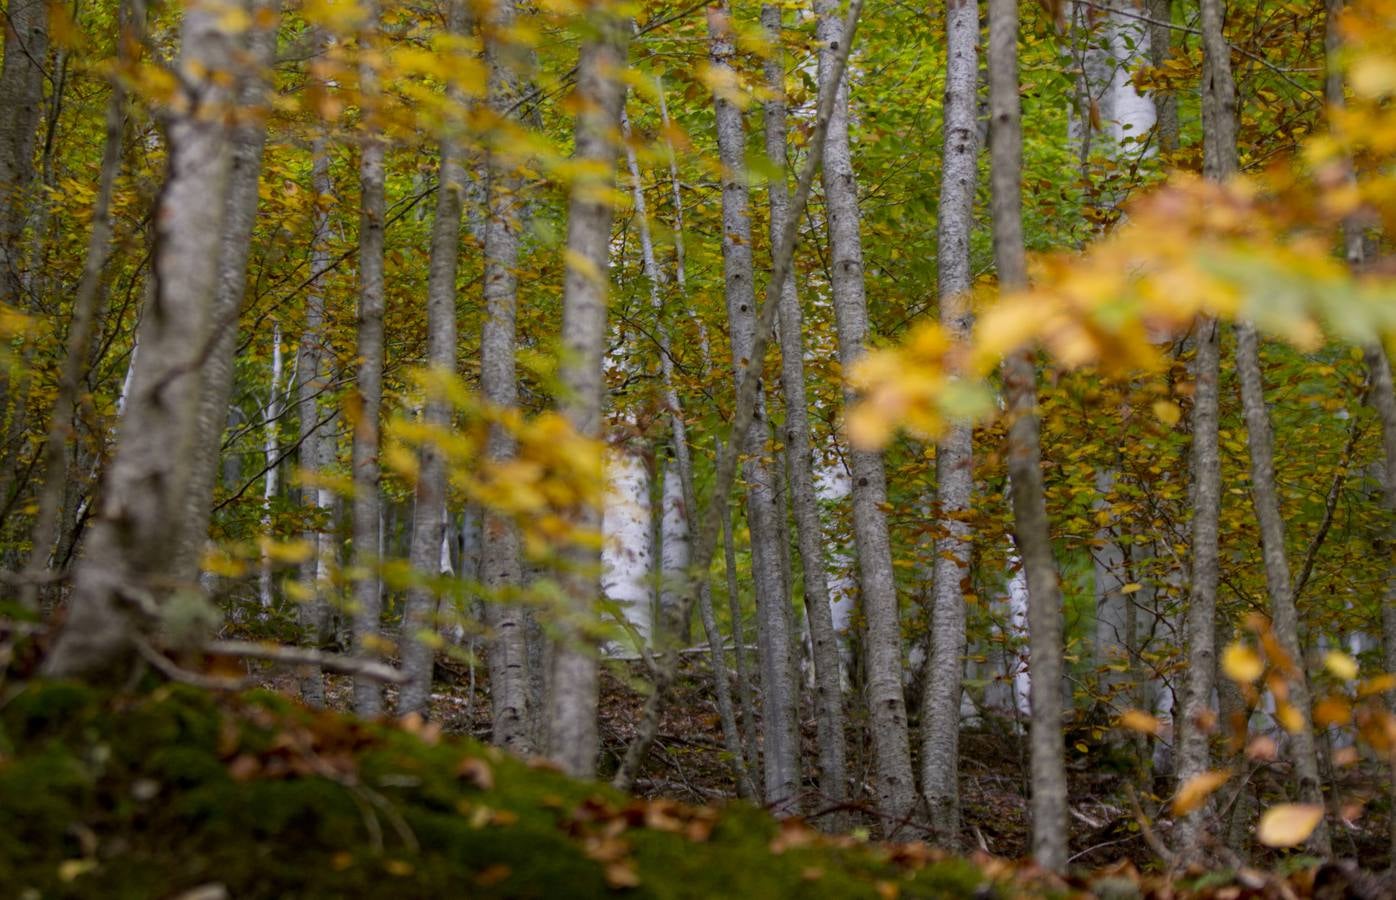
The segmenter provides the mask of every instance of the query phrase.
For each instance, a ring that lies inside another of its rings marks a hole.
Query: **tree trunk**
[[[201,352],[209,338],[209,314],[216,288],[230,158],[230,143],[224,108],[232,98],[218,82],[217,73],[231,71],[237,45],[220,10],[197,2],[187,5],[181,27],[182,45],[178,68],[189,109],[170,122],[168,175],[155,217],[154,291],[142,316],[137,337],[142,350],[133,365],[132,384],[120,424],[118,445],[105,480],[101,510],[76,573],[68,620],[45,663],[46,673],[56,676],[118,673],[142,639],[129,610],[163,604],[171,595],[170,545],[178,536],[194,441],[201,376]]]
[[[385,287],[384,282],[385,200],[384,169],[385,144],[379,131],[377,108],[381,100],[376,67],[372,61],[360,61],[359,73],[364,112],[361,125],[359,252],[357,346],[358,368],[351,419],[353,424],[352,454],[353,498],[352,510],[354,578],[352,584],[354,648],[361,657],[372,659],[381,655],[381,596],[379,584],[382,503],[379,491],[381,472],[379,461],[384,346]],[[359,676],[354,681],[354,709],[361,716],[377,716],[383,711],[382,684]],[[373,0],[365,4],[369,23],[360,37],[360,51],[367,54],[377,41],[379,9]]]
[[[485,621],[491,633],[488,653],[493,742],[521,755],[535,750],[526,623],[523,610],[507,594],[522,587],[519,538],[513,523],[494,510],[483,508],[481,530],[480,579],[486,592]],[[481,389],[487,403],[504,410],[517,406],[516,343],[517,266],[523,211],[520,196],[522,181],[513,162],[492,149],[486,160],[486,217],[483,236],[485,317],[481,342]],[[514,103],[519,90],[518,78],[496,43],[487,41],[486,50],[489,67],[489,105],[501,115]],[[515,440],[503,427],[491,425],[486,451],[491,461],[504,461],[515,455]],[[502,0],[494,6],[492,27],[501,31],[508,28],[516,14],[513,0]]]
[[[1293,670],[1289,679],[1290,703],[1298,712],[1302,725],[1291,735],[1291,745],[1301,802],[1323,806],[1322,784],[1311,717],[1312,710],[1305,667],[1306,661],[1299,639],[1299,623],[1285,546],[1285,530],[1275,482],[1272,427],[1266,402],[1259,356],[1259,338],[1252,324],[1238,322],[1235,328],[1237,342],[1236,357],[1251,458],[1251,494],[1258,521],[1275,637],[1290,659]],[[1329,855],[1331,847],[1326,821],[1321,820],[1306,845],[1321,857]]]
[[[660,588],[661,634],[671,646],[682,637],[687,618],[682,611],[682,587],[693,559],[689,511],[696,509],[691,450],[681,404],[675,385],[671,335],[661,289],[665,279],[655,256],[636,154],[627,143],[626,156],[631,182],[631,193],[639,226],[643,267],[650,286],[652,307],[658,318],[659,355],[675,458],[663,467]],[[710,585],[705,582],[699,591],[700,616],[710,648],[714,685],[726,750],[730,756],[739,795],[747,798],[757,795],[747,767],[748,761],[737,724],[720,632],[717,626]],[[740,634],[740,626],[734,622],[734,635]]]
[[[23,263],[22,234],[27,213],[30,188],[35,174],[33,163],[36,136],[43,105],[44,68],[47,64],[49,45],[48,0],[9,0],[3,25],[4,54],[0,69],[0,107],[6,111],[0,118],[0,305],[11,306],[21,305]]]
[[[447,122],[441,141],[437,201],[431,236],[427,305],[428,331],[427,365],[444,377],[454,376],[456,368],[456,276],[458,266],[463,198],[467,176],[454,126]],[[448,476],[446,461],[439,447],[429,440],[420,450],[409,561],[416,579],[434,579],[441,573],[441,548],[445,531]],[[436,636],[437,590],[429,583],[417,583],[407,592],[400,643],[403,668],[408,680],[401,686],[397,710],[400,716],[414,712],[425,714],[430,696]],[[443,392],[432,392],[427,397],[423,418],[425,425],[446,431],[451,425],[451,405]],[[446,31],[456,35],[464,31],[465,10],[463,0],[450,0]],[[453,101],[463,109],[464,98],[453,92]]]
[[[334,536],[320,522],[332,515],[334,496],[328,488],[316,482],[316,475],[332,465],[336,447],[327,422],[321,422],[327,388],[327,361],[333,358],[328,342],[323,285],[320,279],[329,269],[328,239],[329,219],[326,203],[330,202],[332,187],[324,138],[317,135],[312,144],[311,186],[316,198],[311,240],[310,261],[312,280],[306,295],[305,329],[300,338],[296,367],[298,375],[299,463],[308,483],[303,489],[302,503],[317,523],[304,535],[313,551],[302,567],[301,580],[305,593],[298,616],[304,642],[320,650],[330,637],[330,606],[325,593],[329,588],[334,552]],[[308,667],[300,682],[303,701],[314,709],[324,707],[324,678],[318,667]]]
[[[603,378],[609,280],[609,248],[613,209],[609,197],[613,184],[624,89],[617,75],[624,69],[629,25],[603,7],[594,14],[595,35],[582,46],[577,71],[578,112],[576,118],[574,160],[583,164],[572,184],[568,203],[567,264],[563,295],[563,361],[558,373],[563,392],[558,409],[579,435],[600,440],[605,389]],[[549,706],[549,753],[571,775],[585,777],[594,775],[598,748],[597,714],[599,675],[596,652],[577,623],[595,617],[598,591],[599,550],[575,546],[566,553],[568,568],[560,576],[572,620],[562,623],[554,652]],[[578,513],[572,525],[586,532],[600,532],[601,509],[591,504]]]
[[[111,207],[115,183],[121,169],[123,140],[127,115],[127,93],[119,80],[113,80],[105,115],[104,147],[83,270],[74,298],[65,357],[51,414],[44,452],[42,485],[31,535],[31,549],[21,590],[21,602],[26,608],[37,609],[39,580],[50,567],[50,559],[59,538],[65,487],[71,487],[68,452],[77,439],[77,408],[82,386],[81,381],[91,362],[93,338],[97,331],[103,276],[112,252],[113,225]],[[121,36],[118,40],[118,57],[121,64],[129,63],[129,49],[145,32],[143,4],[122,2],[118,15]]]
[[[965,591],[970,577],[971,533],[963,517],[968,513],[973,490],[972,427],[955,423],[938,445],[936,459],[936,516],[944,533],[934,546],[931,647],[922,704],[922,786],[934,838],[941,847],[960,848],[960,810],[958,784],[958,743],[966,635]],[[972,286],[969,251],[978,160],[977,95],[979,24],[978,0],[952,0],[947,9],[947,71],[942,175],[938,217],[940,321],[956,342],[967,343],[970,328],[969,293]]]
[[[824,552],[824,538],[814,481],[812,440],[805,381],[803,317],[793,273],[789,273],[780,288],[779,335],[782,362],[781,384],[786,414],[782,435],[803,578],[805,608],[810,631],[815,679],[815,698],[819,753],[821,803],[832,808],[844,803],[847,796],[846,748],[839,648],[833,622]],[[779,174],[768,182],[771,242],[774,249],[789,224],[787,129],[784,57],[775,51],[765,61],[765,80],[770,96],[764,103],[766,156]],[[782,19],[779,5],[764,4],[760,15],[772,47],[780,47]],[[838,830],[841,819],[833,818],[826,823],[829,830]]]
[[[860,595],[866,620],[867,677],[866,688],[880,811],[897,822],[911,816],[918,802],[912,769],[902,674],[902,655],[897,594],[886,514],[886,481],[882,453],[854,448],[849,450],[854,534],[858,561]],[[835,96],[825,141],[823,184],[832,263],[831,279],[841,366],[848,373],[865,353],[868,334],[857,189],[849,142],[849,78],[832,81],[832,58],[842,37],[837,1],[817,0],[820,90]],[[845,391],[845,404],[852,402],[852,394]]]
[[[1015,537],[1027,584],[1032,718],[1030,726],[1032,850],[1036,863],[1053,871],[1066,866],[1068,828],[1063,725],[1063,631],[1058,577],[1051,544],[1041,468],[1039,426],[1036,408],[1036,370],[1031,350],[1013,352],[1002,364],[1008,421],[1007,467],[1011,486]],[[989,70],[991,114],[992,210],[995,256],[1001,292],[1010,293],[1027,287],[1021,213],[1022,134],[1017,60],[1018,0],[989,0]]]
[[[200,560],[208,538],[213,492],[218,473],[221,438],[225,428],[233,389],[239,315],[246,291],[248,263],[259,200],[258,190],[266,132],[261,115],[239,117],[240,124],[232,131],[231,167],[218,257],[217,282],[209,323],[210,339],[202,359],[202,376],[197,413],[197,429],[176,537],[172,571],[180,581],[192,584],[198,577]],[[275,49],[276,25],[248,29],[246,33],[253,62],[238,87],[237,102],[240,108],[261,109],[267,89],[264,70],[271,64]],[[254,8],[274,9],[274,0],[259,0]]]
[[[751,455],[742,462],[742,474],[748,485],[747,512],[750,528],[753,577],[758,611],[758,644],[761,653],[764,723],[764,784],[766,804],[779,814],[793,813],[799,808],[800,766],[798,731],[798,696],[793,649],[793,615],[781,569],[782,563],[777,516],[782,515],[772,469],[761,459],[765,414],[764,395],[758,382],[756,412],[747,435],[742,438]],[[755,355],[757,323],[743,113],[718,91],[714,100],[722,185],[723,267],[734,371],[739,383],[745,366]],[[709,8],[710,54],[714,68],[730,70],[734,51],[729,6],[725,3]]]

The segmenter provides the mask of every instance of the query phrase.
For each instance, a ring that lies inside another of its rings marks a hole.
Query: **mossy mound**
[[[233,898],[477,897],[831,897],[888,896],[953,898],[1021,895],[964,860],[942,859],[916,847],[879,847],[832,841],[741,804],[717,810],[629,798],[596,784],[576,781],[469,741],[439,737],[429,728],[364,722],[338,714],[310,712],[273,693],[218,697],[190,688],[169,685],[138,696],[119,696],[68,683],[30,683],[13,694],[0,712],[0,893],[7,897],[158,898],[219,884]]]

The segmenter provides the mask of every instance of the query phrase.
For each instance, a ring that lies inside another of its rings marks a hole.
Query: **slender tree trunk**
[[[179,580],[192,584],[198,577],[199,561],[207,542],[213,493],[218,471],[220,440],[227,422],[233,388],[239,314],[246,291],[248,262],[259,201],[258,189],[266,131],[260,115],[239,117],[240,125],[234,128],[231,164],[221,244],[218,253],[217,285],[209,323],[210,339],[202,359],[202,377],[197,414],[197,430],[190,464],[189,478],[182,504],[180,526],[175,534],[173,571]],[[237,102],[240,108],[261,109],[267,89],[264,70],[271,64],[277,28],[273,26],[250,28],[246,33],[253,63],[238,87]],[[261,0],[253,8],[274,9],[272,0]]]
[[[1162,67],[1172,55],[1173,31],[1171,27],[1173,0],[1148,0],[1146,7],[1149,16],[1153,21],[1149,25],[1149,63],[1156,68]],[[1179,125],[1177,97],[1172,91],[1154,94],[1153,99],[1156,112],[1155,133],[1155,143],[1160,155],[1170,154],[1178,150],[1179,136]]]
[[[522,582],[519,539],[516,528],[505,516],[487,508],[482,510],[480,574],[489,600],[485,606],[485,619],[491,633],[488,655],[492,711],[492,741],[521,755],[534,751],[526,620],[522,608],[510,601],[509,592],[518,591]],[[492,150],[487,158],[486,219],[484,226],[484,287],[485,315],[481,344],[481,389],[487,403],[504,410],[517,406],[516,341],[517,266],[523,212],[521,202],[522,179],[517,175],[515,163]],[[514,102],[519,90],[518,77],[494,41],[485,44],[490,71],[489,104],[501,114]],[[486,450],[490,460],[503,461],[515,455],[515,441],[505,428],[492,424]],[[494,6],[493,28],[500,32],[511,24],[516,13],[513,0],[503,0]]]
[[[728,510],[727,499],[736,476],[737,458],[748,449],[746,439],[757,419],[761,361],[775,323],[780,290],[793,259],[797,234],[794,226],[785,228],[773,257],[772,275],[758,314],[752,351],[738,374],[735,408],[728,443],[719,446],[712,500],[703,512],[695,544],[693,575],[684,586],[682,612],[686,615],[695,601],[702,581],[708,576],[720,525]],[[661,712],[677,670],[677,653],[660,660],[652,693],[646,702],[636,735],[628,747],[612,784],[623,789],[630,788],[657,735]],[[810,152],[795,188],[789,221],[796,222],[804,213],[823,154],[824,139],[833,105],[833,94],[820,97]],[[850,0],[840,52],[832,60],[838,80],[847,58],[862,10],[862,0]]]
[[[312,648],[321,649],[330,636],[330,606],[325,593],[329,588],[334,551],[334,536],[323,524],[332,514],[335,499],[327,487],[317,482],[316,476],[332,464],[336,452],[328,423],[322,422],[323,396],[327,389],[327,364],[332,355],[328,346],[325,301],[321,277],[329,268],[328,240],[329,218],[326,204],[330,201],[332,188],[324,137],[318,135],[312,143],[311,185],[316,199],[312,230],[310,257],[312,280],[306,295],[305,328],[300,337],[296,367],[298,375],[299,463],[308,483],[303,489],[302,502],[315,523],[305,536],[313,551],[302,567],[301,580],[305,595],[298,614],[303,639]],[[302,699],[313,708],[322,708],[325,700],[323,676],[318,667],[309,667],[301,679]]]
[[[559,400],[559,411],[580,435],[600,439],[604,398],[603,368],[607,314],[609,246],[613,211],[608,195],[613,185],[624,90],[618,76],[625,64],[629,25],[604,6],[595,12],[595,35],[583,45],[577,71],[576,161],[586,164],[572,184],[568,205],[567,268],[564,282],[562,331],[564,358],[558,374],[564,394]],[[561,577],[573,620],[563,623],[554,653],[549,705],[549,753],[570,774],[587,778],[594,774],[598,749],[597,714],[599,675],[596,652],[577,623],[595,616],[598,596],[599,551],[575,546],[567,555],[568,568]],[[573,524],[584,531],[600,532],[601,509],[590,505],[581,510]]]
[[[1218,386],[1220,359],[1220,336],[1216,320],[1202,319],[1195,326],[1194,394],[1192,420],[1193,515],[1192,524],[1192,569],[1187,628],[1188,652],[1187,686],[1182,717],[1177,724],[1181,733],[1177,772],[1180,786],[1201,774],[1210,766],[1209,736],[1217,657],[1215,643],[1216,592],[1219,575],[1218,525],[1221,496],[1218,438]],[[1236,100],[1228,47],[1223,32],[1223,0],[1201,0],[1201,24],[1204,59],[1202,94],[1204,125],[1204,175],[1221,181],[1236,173]],[[1175,842],[1180,864],[1201,860],[1205,811],[1199,810],[1177,822]]]
[[[169,168],[155,219],[154,290],[140,323],[138,338],[142,350],[134,364],[131,389],[122,417],[117,451],[105,478],[101,513],[94,525],[76,574],[68,620],[44,665],[51,676],[118,672],[143,637],[128,610],[161,603],[170,594],[170,546],[178,532],[194,440],[201,377],[200,352],[209,337],[208,320],[216,285],[230,158],[230,143],[224,108],[232,98],[215,76],[232,69],[237,44],[221,11],[195,1],[186,7],[181,27],[182,45],[178,69],[189,108],[168,125]]]
[[[263,515],[262,519],[263,537],[272,537],[272,504],[279,489],[280,421],[286,403],[281,395],[284,363],[280,325],[276,323],[273,329],[273,342],[270,379],[267,401],[263,409],[264,429],[263,453],[264,457]],[[273,568],[269,549],[263,549],[259,577],[259,598],[264,611],[269,610],[274,601]]]
[[[1032,851],[1039,866],[1059,871],[1066,866],[1068,828],[1063,726],[1063,631],[1058,576],[1051,546],[1041,467],[1035,364],[1031,351],[1020,349],[1003,361],[1003,378],[1009,424],[1007,451],[1016,541],[1027,583],[1032,717],[1030,728]],[[1018,0],[989,0],[990,145],[992,168],[992,211],[995,255],[1001,292],[1010,293],[1027,287],[1021,212],[1022,133],[1017,60]]]
[[[858,560],[860,592],[866,623],[867,676],[866,687],[880,812],[898,821],[911,816],[918,802],[912,769],[903,684],[898,600],[886,514],[886,480],[882,453],[853,448],[849,451],[854,534]],[[837,1],[816,0],[820,57],[820,90],[836,96],[825,140],[823,185],[831,254],[832,291],[842,369],[847,373],[866,352],[868,329],[856,180],[849,143],[849,78],[832,81],[832,59],[842,37]],[[845,403],[853,398],[846,392]]]
[[[675,384],[670,328],[663,304],[662,288],[665,281],[655,255],[638,163],[634,150],[627,143],[626,158],[631,181],[631,194],[639,227],[643,268],[650,283],[651,303],[658,318],[659,355],[675,460],[664,467],[661,584],[661,613],[665,616],[660,634],[671,645],[683,635],[681,588],[691,562],[692,550],[688,511],[696,508],[691,451],[681,403]],[[699,595],[700,616],[710,648],[715,694],[723,730],[725,747],[731,759],[739,795],[755,797],[735,713],[721,637],[714,612],[710,586],[705,583]]]
[[[377,69],[371,61],[360,62],[359,73],[364,112],[361,124],[359,266],[357,341],[358,369],[353,411],[352,470],[354,487],[352,508],[354,580],[352,589],[354,646],[360,657],[375,658],[382,654],[381,597],[378,574],[381,563],[380,428],[384,350],[385,285],[384,280],[385,198],[384,171],[385,144],[379,130],[377,107],[381,101]],[[383,711],[382,684],[359,676],[354,683],[354,711],[363,716],[376,716]],[[367,53],[377,40],[379,10],[376,2],[366,3],[369,24],[360,37],[360,51]]]
[[[846,748],[840,658],[831,609],[819,506],[814,484],[812,439],[805,380],[802,312],[793,273],[788,273],[780,293],[778,313],[782,363],[781,384],[786,413],[782,434],[803,579],[805,608],[810,631],[815,679],[815,698],[819,753],[821,803],[834,808],[847,799]],[[789,224],[787,129],[784,57],[773,51],[765,61],[765,80],[769,95],[764,105],[766,157],[780,174],[769,181],[770,233],[773,249]],[[772,46],[779,48],[782,28],[781,7],[765,3],[760,17]],[[839,829],[842,818],[834,817],[824,824],[831,830]]]
[[[3,23],[4,55],[0,67],[0,107],[6,111],[0,118],[0,305],[21,305],[23,267],[22,233],[27,213],[30,189],[35,174],[33,163],[35,142],[44,99],[43,87],[49,48],[48,0],[9,0]]]
[[[965,519],[973,493],[972,427],[956,423],[938,444],[936,459],[936,514],[945,535],[935,542],[933,567],[931,648],[922,705],[922,784],[934,837],[941,846],[959,848],[960,810],[958,783],[958,744],[966,635],[964,595],[970,578],[971,533]],[[970,325],[968,297],[972,284],[969,251],[978,160],[977,90],[979,29],[978,0],[952,0],[947,9],[947,71],[942,175],[938,217],[938,266],[942,324],[957,343],[968,341]]]
[[[454,375],[456,367],[456,286],[464,190],[467,176],[458,141],[449,124],[441,139],[437,202],[431,236],[427,305],[428,329],[427,364],[444,376]],[[407,593],[400,643],[403,667],[408,680],[400,688],[398,714],[426,713],[430,694],[437,631],[435,624],[438,595],[432,584],[417,583]],[[434,578],[440,574],[442,540],[445,531],[448,476],[445,458],[439,447],[428,440],[420,451],[409,561],[417,579]],[[444,430],[451,425],[451,406],[444,393],[431,392],[426,401],[423,424]],[[465,10],[463,0],[451,0],[448,9],[447,31],[457,35],[464,31]],[[463,109],[465,100],[456,94],[452,100]]]
[[[793,650],[793,616],[783,576],[777,517],[782,514],[772,472],[759,453],[766,419],[763,391],[757,384],[756,414],[744,439],[752,454],[742,462],[742,474],[748,486],[747,510],[751,539],[752,565],[758,612],[758,644],[761,649],[764,725],[764,784],[766,804],[782,815],[799,810],[800,765],[798,725],[798,697]],[[718,147],[722,171],[723,267],[734,369],[739,382],[747,362],[754,359],[757,323],[743,116],[737,107],[719,92],[714,97]],[[734,50],[729,7],[725,2],[709,9],[710,54],[714,68],[730,71]]]
[[[1324,806],[1317,752],[1311,717],[1312,709],[1305,668],[1306,660],[1299,639],[1299,623],[1285,546],[1285,530],[1275,482],[1273,451],[1274,438],[1264,391],[1259,355],[1259,339],[1254,327],[1248,323],[1237,323],[1235,330],[1237,342],[1236,357],[1251,458],[1251,494],[1260,529],[1268,595],[1270,599],[1275,637],[1290,659],[1293,669],[1289,684],[1289,702],[1299,713],[1302,723],[1290,741],[1301,801]],[[1308,847],[1321,856],[1329,855],[1331,847],[1326,821],[1321,821],[1308,840]]]
[[[70,486],[68,459],[69,447],[78,437],[76,416],[83,375],[91,361],[93,338],[97,328],[103,275],[112,251],[113,224],[111,206],[115,183],[120,170],[127,109],[127,94],[119,80],[113,80],[105,115],[104,147],[83,270],[74,298],[66,351],[44,449],[44,473],[31,540],[31,550],[21,591],[21,603],[30,610],[37,607],[39,579],[50,566],[50,559],[60,535],[60,514],[66,486]],[[129,50],[144,32],[144,4],[121,2],[119,17],[118,59],[121,63],[129,62]]]

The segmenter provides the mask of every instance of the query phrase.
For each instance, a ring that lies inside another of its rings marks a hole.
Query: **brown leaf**
[[[631,889],[639,886],[640,880],[632,861],[620,861],[606,864],[603,871],[606,884],[613,889]]]
[[[233,759],[228,766],[229,775],[234,781],[243,782],[251,780],[261,771],[261,764],[256,756],[244,753]]]
[[[468,756],[463,758],[457,766],[456,771],[457,777],[468,781],[481,790],[491,790],[494,786],[494,778],[492,769],[486,761],[478,757]]]

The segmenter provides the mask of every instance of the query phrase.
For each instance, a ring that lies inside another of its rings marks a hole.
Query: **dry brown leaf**
[[[466,779],[482,790],[491,790],[494,786],[494,778],[492,769],[486,761],[477,757],[469,756],[463,758],[456,768],[456,774],[458,778]]]
[[[1162,730],[1162,724],[1159,719],[1147,713],[1137,709],[1128,709],[1119,716],[1119,725],[1127,729],[1146,734],[1159,735]]]

